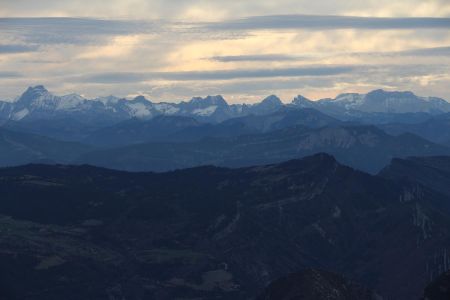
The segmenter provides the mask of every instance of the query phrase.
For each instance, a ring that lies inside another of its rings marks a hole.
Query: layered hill
[[[450,154],[450,149],[433,143],[411,134],[406,134],[396,137],[389,135],[373,126],[332,126],[319,128],[290,127],[265,133],[248,135],[226,138],[206,138],[191,142],[176,142],[146,143],[105,150],[94,151],[82,156],[76,162],[117,169],[133,171],[163,171],[205,165],[236,167],[248,166],[257,164],[274,163],[322,152],[331,153],[341,162],[364,171],[376,173],[388,164],[392,158],[397,157],[441,155]]]

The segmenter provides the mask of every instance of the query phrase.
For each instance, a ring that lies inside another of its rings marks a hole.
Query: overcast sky
[[[42,84],[57,94],[78,93],[88,97],[93,97],[113,94],[124,98],[142,94],[155,101],[174,101],[212,94],[223,94],[229,102],[254,102],[270,94],[277,94],[286,102],[298,94],[314,99],[329,97],[345,92],[365,92],[379,88],[391,90],[410,90],[420,95],[439,96],[450,100],[450,1],[446,0],[277,0],[238,0],[111,0],[107,2],[98,0],[60,1],[38,0],[0,0],[0,99],[12,99],[29,86]]]

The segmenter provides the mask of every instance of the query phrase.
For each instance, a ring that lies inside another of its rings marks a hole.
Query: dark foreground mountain
[[[134,171],[163,171],[205,165],[211,165],[231,167],[238,167],[279,162],[291,159],[299,158],[321,152],[329,153],[335,156],[340,162],[367,172],[376,173],[390,162],[392,158],[396,157],[442,155],[450,154],[450,148],[438,145],[411,134],[405,134],[397,137],[391,136],[372,126],[334,126],[319,128],[291,127],[266,133],[228,138],[208,138],[193,142],[185,143],[149,143],[136,145],[108,150],[95,151],[82,156],[77,162],[116,169]]]
[[[256,300],[380,300],[383,299],[372,291],[353,282],[347,280],[341,276],[333,273],[314,269],[308,269],[301,272],[290,274],[271,283]]]
[[[446,156],[438,156],[436,157],[412,157],[404,159],[394,159],[391,164],[380,172],[380,175],[386,178],[397,180],[405,180],[411,182],[415,182],[433,189],[443,194],[450,196],[450,157]]]
[[[421,186],[419,193],[417,184],[395,182],[363,173],[341,165],[328,155],[319,154],[308,158],[273,165],[235,169],[204,167],[160,174],[150,173],[130,173],[85,166],[57,166],[31,165],[0,170],[0,232],[0,288],[4,297],[12,299],[249,299],[261,292],[268,283],[287,274],[311,267],[334,271],[365,285],[390,299],[407,300],[419,298],[430,278],[439,273],[447,257],[450,236],[450,202],[447,197]]]

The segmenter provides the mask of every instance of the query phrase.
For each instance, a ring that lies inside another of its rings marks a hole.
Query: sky
[[[450,100],[450,0],[279,0],[275,1],[259,0],[111,0],[107,2],[98,0],[59,1],[41,0],[0,0],[0,100],[12,100],[30,86],[42,84],[57,95],[77,93],[89,98],[110,95],[124,97],[145,96],[153,101],[178,101],[200,96],[221,94],[231,103],[254,103],[271,94],[277,95],[287,103],[300,94],[311,99],[334,97],[339,93],[354,92],[362,93],[381,88],[388,90],[410,90],[421,96],[436,96]]]

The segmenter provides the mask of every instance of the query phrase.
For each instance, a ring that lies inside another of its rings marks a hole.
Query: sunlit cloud
[[[450,3],[445,0],[400,0],[395,2],[386,0],[346,1],[316,0],[245,1],[175,0],[170,2],[159,0],[111,0],[107,6],[100,0],[60,1],[1,1],[0,24],[0,83],[2,87],[0,98],[13,98],[29,85],[44,84],[61,94],[74,92],[95,96],[109,94],[124,96],[143,93],[159,100],[172,101],[189,98],[194,95],[223,94],[234,101],[256,101],[265,94],[278,94],[287,100],[300,93],[314,99],[336,93],[354,91],[363,92],[375,88],[410,90],[424,94],[449,98],[450,35]]]

